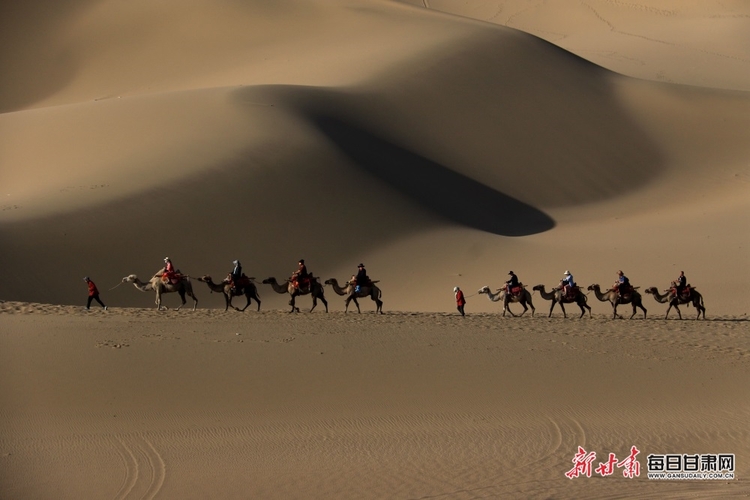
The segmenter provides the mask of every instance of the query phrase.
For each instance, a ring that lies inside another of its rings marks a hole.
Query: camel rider
[[[684,271],[681,271],[679,276],[677,280],[675,280],[672,284],[675,290],[675,295],[679,297],[684,290],[687,286],[687,280],[685,274],[684,276]]]
[[[519,282],[518,278],[512,270],[508,273],[511,277],[511,278],[505,282],[506,286],[506,291],[508,294],[512,294],[511,290],[514,288],[519,286]]]
[[[355,292],[360,292],[361,288],[369,285],[370,280],[365,269],[364,264],[360,263],[358,266],[358,271],[355,277]]]
[[[563,288],[564,294],[567,295],[574,289],[576,285],[572,275],[567,269],[564,273],[564,277],[561,281]]]
[[[176,280],[176,274],[175,267],[169,257],[165,257],[164,261],[165,265],[163,275],[163,280],[165,281],[174,283]]]
[[[309,282],[309,275],[305,263],[304,259],[300,259],[298,263],[298,268],[292,275],[292,280],[296,288],[304,287],[307,282]]]
[[[623,295],[629,291],[631,287],[629,280],[620,269],[617,273],[618,277],[614,285],[613,286],[613,290],[617,291],[619,295]]]
[[[237,284],[239,283],[242,276],[242,267],[239,260],[234,260],[232,263],[234,267],[233,268],[230,274],[230,281],[232,292],[236,292]]]

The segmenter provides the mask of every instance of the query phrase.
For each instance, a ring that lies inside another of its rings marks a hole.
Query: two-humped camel
[[[225,299],[225,312],[230,307],[238,311],[243,312],[250,305],[252,300],[256,300],[259,312],[261,303],[255,284],[251,281],[245,286],[240,289],[232,290],[232,286],[229,282],[214,283],[210,275],[206,275],[195,279],[207,284],[212,292],[222,293]],[[246,305],[241,309],[232,305],[232,298],[236,297],[244,295],[247,299]]]
[[[317,278],[310,276],[310,285],[306,288],[296,288],[290,280],[286,280],[284,284],[279,284],[273,276],[262,281],[263,284],[270,284],[275,292],[281,294],[288,293],[291,297],[289,303],[291,307],[290,313],[300,311],[295,305],[297,296],[311,294],[313,300],[313,304],[310,313],[314,310],[317,305],[317,300],[320,299],[325,306],[326,312],[328,312],[328,307],[327,302],[324,296],[323,285],[320,284]]]
[[[188,276],[182,276],[176,284],[162,279],[161,273],[157,273],[146,283],[141,282],[136,275],[132,274],[123,278],[121,282],[133,283],[136,289],[145,292],[153,290],[156,296],[155,302],[158,310],[162,310],[162,294],[177,292],[180,296],[182,303],[176,310],[178,310],[186,304],[186,295],[190,296],[194,302],[193,311],[197,308],[198,300],[193,292],[192,285]],[[165,305],[163,309],[168,309]]]
[[[652,287],[645,290],[645,293],[652,294],[658,303],[670,303],[664,319],[667,318],[672,307],[674,307],[676,310],[680,319],[682,319],[678,305],[682,304],[693,305],[698,312],[696,319],[700,319],[702,313],[705,320],[705,308],[703,303],[703,299],[701,294],[691,287],[690,289],[690,293],[687,297],[682,295],[676,296],[669,292],[663,295],[659,293],[657,287]]]
[[[565,294],[563,290],[557,289],[547,292],[544,285],[540,284],[533,287],[533,291],[539,291],[543,299],[552,301],[548,318],[551,317],[554,308],[556,304],[559,304],[563,312],[565,318],[567,317],[564,305],[566,303],[574,303],[578,305],[581,310],[581,315],[579,319],[585,315],[587,309],[591,318],[591,307],[587,305],[587,297],[577,286],[574,297],[570,297]]]
[[[631,319],[635,316],[637,307],[643,310],[645,320],[647,311],[642,304],[642,298],[639,292],[634,288],[622,295],[621,295],[615,290],[610,289],[603,293],[602,292],[598,284],[593,284],[588,287],[588,291],[594,291],[596,298],[603,302],[609,302],[613,308],[613,319],[618,318],[617,309],[618,304],[631,304],[633,313],[630,318]]]
[[[527,304],[532,310],[531,316],[534,317],[535,309],[532,302],[531,294],[524,288],[521,294],[519,295],[508,294],[504,289],[498,290],[498,293],[494,294],[493,293],[488,286],[485,286],[478,291],[478,294],[487,294],[489,299],[493,302],[503,301],[503,311],[502,316],[505,316],[506,311],[515,317],[518,316],[509,309],[509,303],[519,303],[524,307],[524,311],[519,316],[523,316],[528,310]]]
[[[380,299],[381,295],[381,291],[376,285],[359,287],[361,288],[357,293],[355,284],[351,282],[347,282],[345,288],[340,286],[335,278],[332,278],[325,281],[325,285],[331,285],[335,293],[341,296],[346,296],[345,303],[345,312],[348,312],[348,306],[352,300],[355,304],[359,313],[361,313],[357,298],[370,297],[376,304],[376,313],[382,313],[382,307],[383,303]]]

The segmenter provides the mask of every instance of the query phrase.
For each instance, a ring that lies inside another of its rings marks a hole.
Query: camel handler
[[[87,303],[86,310],[90,310],[90,307],[93,300],[95,300],[102,306],[103,310],[107,311],[107,306],[100,300],[99,296],[99,292],[94,282],[88,277],[84,277],[84,281],[88,284],[88,299]]]
[[[466,303],[466,300],[462,291],[457,285],[453,290],[454,292],[457,305],[457,309],[461,316],[465,316],[464,308]]]

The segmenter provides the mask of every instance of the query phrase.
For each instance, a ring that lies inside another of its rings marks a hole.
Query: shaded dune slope
[[[0,129],[9,130],[35,112],[39,124],[57,112],[55,128],[28,126],[14,143],[55,143],[60,134],[72,132],[71,140],[38,156],[7,141],[2,152],[11,167],[6,173],[19,191],[29,190],[28,203],[0,220],[0,245],[9,273],[0,285],[0,298],[66,304],[78,300],[82,275],[94,275],[104,290],[127,274],[151,275],[166,254],[192,276],[209,273],[220,279],[233,258],[241,257],[251,275],[286,277],[301,256],[314,263],[311,270],[319,275],[405,236],[440,227],[463,226],[497,235],[518,236],[544,232],[556,226],[549,209],[603,200],[638,189],[659,174],[664,162],[659,149],[617,99],[612,82],[625,80],[539,39],[502,27],[476,26],[471,37],[455,45],[437,44],[414,59],[395,61],[386,71],[356,86],[328,88],[288,85],[236,86],[136,96],[121,100],[79,104],[0,115]],[[52,181],[43,199],[33,196],[33,175],[57,170],[50,160],[71,169],[87,165],[70,179]],[[121,155],[74,140],[93,130],[101,132]],[[80,187],[88,177],[108,188],[95,193],[65,190],[71,182]],[[144,305],[148,300],[135,293],[117,293],[118,305]],[[132,140],[145,129],[154,140]],[[56,286],[38,287],[40,282],[54,282]]]

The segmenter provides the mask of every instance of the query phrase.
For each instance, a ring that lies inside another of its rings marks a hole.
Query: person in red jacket
[[[169,257],[165,257],[164,261],[165,265],[162,276],[163,277],[163,281],[174,284],[178,282],[177,273],[173,264]]]
[[[84,280],[88,285],[88,299],[87,303],[86,310],[89,310],[91,305],[92,301],[95,300],[101,305],[104,310],[107,310],[107,306],[103,304],[99,297],[99,292],[95,284],[89,277],[85,277]]]
[[[463,316],[465,316],[464,308],[466,301],[463,293],[457,285],[454,289],[458,312]]]

